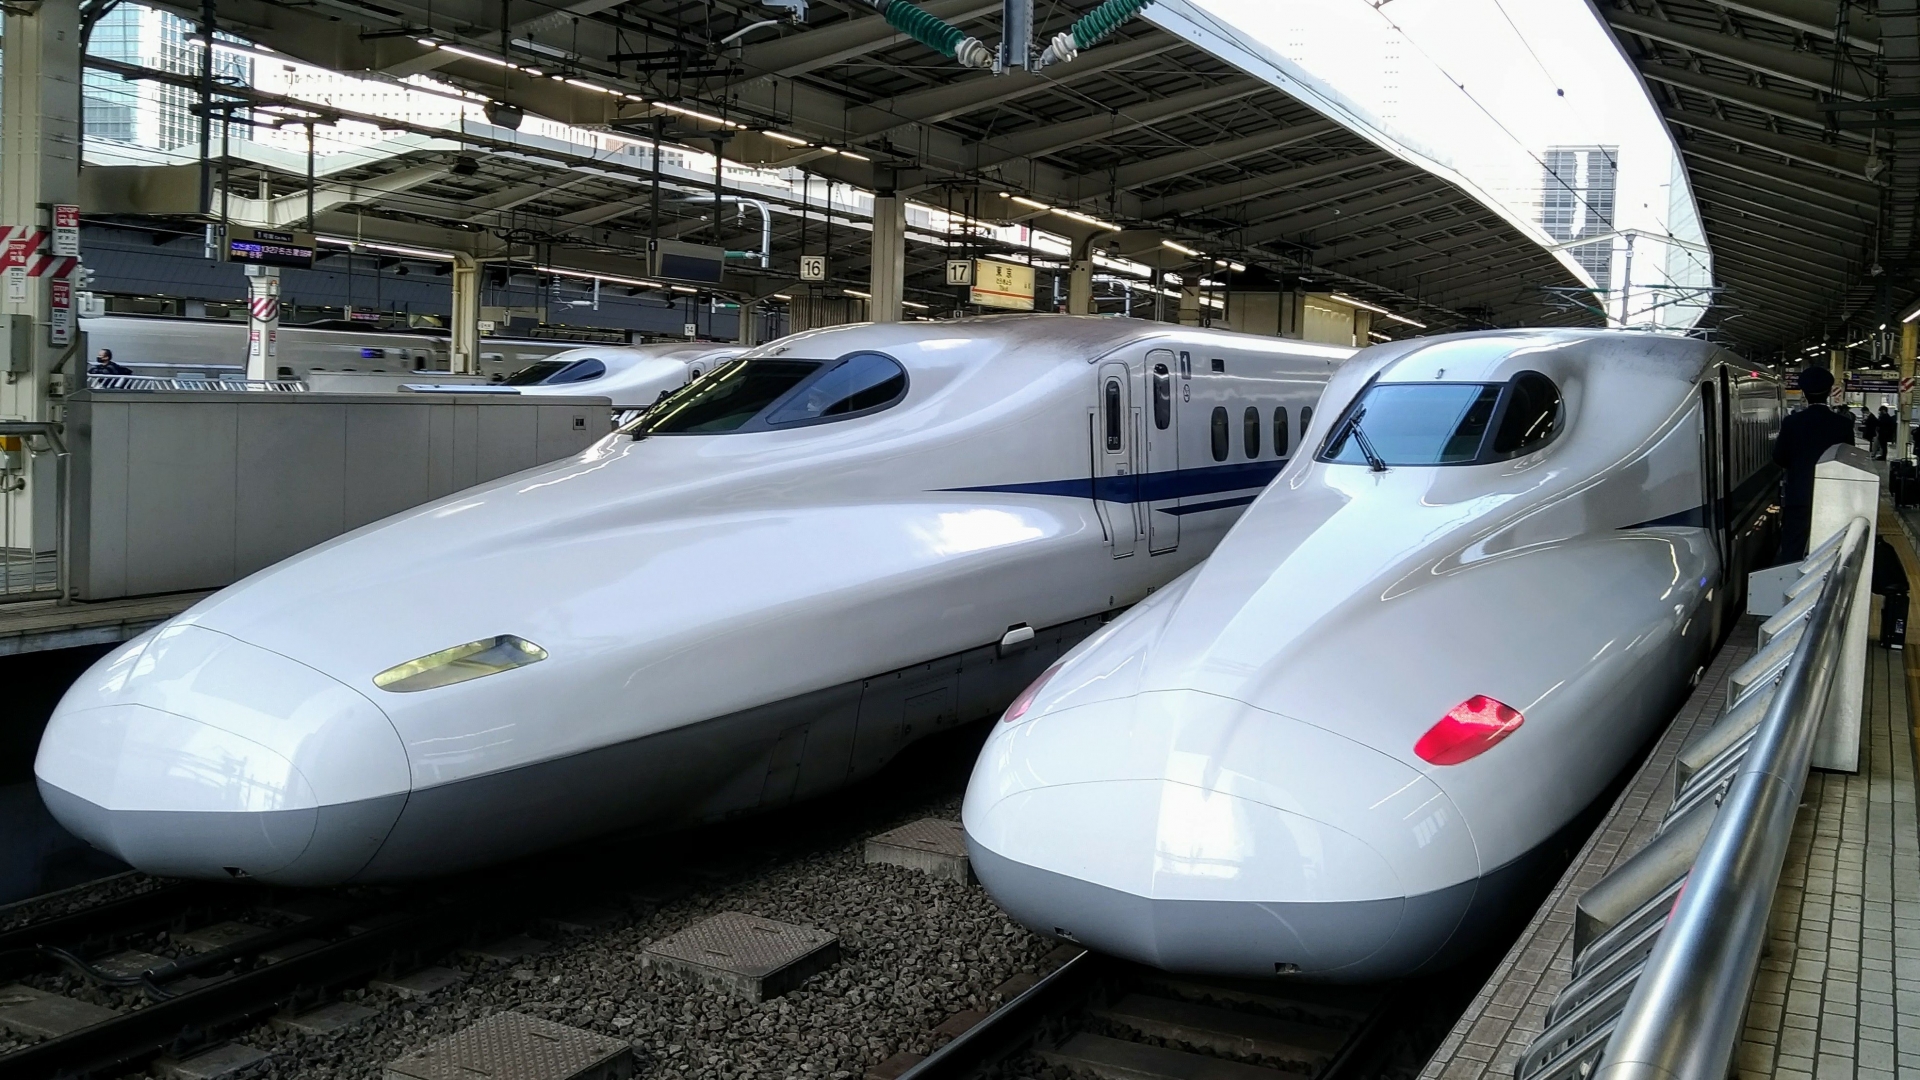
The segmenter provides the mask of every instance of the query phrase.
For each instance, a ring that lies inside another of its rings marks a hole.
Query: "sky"
[[[1552,242],[1539,227],[1548,147],[1606,147],[1619,171],[1610,231],[1635,229],[1651,235],[1635,236],[1632,281],[1625,297],[1629,324],[1691,325],[1699,306],[1675,304],[1674,285],[1702,286],[1711,280],[1711,262],[1673,145],[1640,80],[1585,0],[1187,0],[1146,10],[1154,22],[1192,11],[1302,83],[1306,100],[1408,157],[1460,180],[1544,244]],[[1625,239],[1617,240],[1610,280],[1598,281],[1616,323],[1621,316]]]

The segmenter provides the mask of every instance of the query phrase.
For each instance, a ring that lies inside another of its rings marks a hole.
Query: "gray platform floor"
[[[125,641],[177,614],[210,594],[207,590],[86,603],[80,602],[61,605],[52,600],[0,603],[0,656],[77,646]]]

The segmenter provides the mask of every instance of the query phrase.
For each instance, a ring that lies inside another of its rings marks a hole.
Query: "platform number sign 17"
[[[825,281],[827,276],[827,268],[826,255],[801,255],[799,263],[799,276],[802,281],[814,282]]]
[[[969,259],[948,259],[946,263],[946,284],[952,286],[970,286],[973,282],[973,261]]]

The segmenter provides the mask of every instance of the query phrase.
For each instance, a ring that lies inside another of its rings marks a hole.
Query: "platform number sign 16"
[[[827,264],[825,255],[801,255],[799,265],[799,276],[802,281],[816,282],[826,280],[827,274]]]

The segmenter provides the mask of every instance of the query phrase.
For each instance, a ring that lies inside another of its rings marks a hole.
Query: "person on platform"
[[[1774,462],[1785,471],[1782,498],[1783,511],[1780,544],[1776,562],[1792,562],[1805,557],[1810,533],[1815,467],[1824,451],[1835,445],[1852,445],[1852,421],[1825,405],[1834,384],[1833,374],[1824,368],[1807,368],[1799,373],[1797,385],[1807,402],[1806,407],[1787,416],[1782,422],[1774,453]]]
[[[1881,405],[1877,419],[1879,448],[1877,457],[1882,460],[1888,459],[1890,451],[1897,441],[1897,419],[1887,405]]]
[[[109,375],[124,376],[134,374],[130,369],[114,361],[111,349],[101,348],[87,370],[88,375]]]
[[[1845,425],[1846,444],[1851,445],[1857,445],[1856,435],[1857,427],[1857,420],[1850,407],[1843,401],[1832,411],[1844,421]]]

